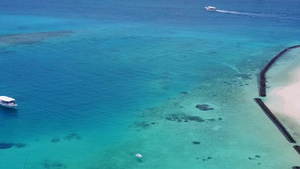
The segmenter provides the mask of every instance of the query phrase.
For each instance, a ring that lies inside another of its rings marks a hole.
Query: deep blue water
[[[51,0],[15,1],[1,0],[0,5],[0,35],[58,31],[73,31],[70,35],[47,38],[40,40],[24,37],[37,42],[25,44],[0,44],[0,62],[1,72],[0,95],[7,95],[16,98],[19,108],[15,111],[7,109],[0,109],[0,142],[19,142],[31,145],[41,138],[46,137],[52,138],[74,132],[80,135],[88,135],[88,132],[97,133],[95,140],[105,140],[108,147],[125,138],[127,130],[125,126],[129,125],[139,111],[159,105],[170,98],[176,97],[180,92],[191,90],[201,83],[207,83],[224,73],[224,69],[228,67],[227,74],[237,71],[246,72],[252,69],[259,69],[262,65],[255,60],[266,60],[270,58],[283,47],[299,43],[300,28],[300,3],[295,0],[275,0],[267,1],[263,0],[247,1],[230,0],[204,1],[165,1],[135,0],[123,2],[115,1],[97,1],[93,0],[83,1]],[[228,13],[208,12],[203,9],[208,5],[212,5]],[[13,162],[0,161],[3,165],[11,166]],[[247,65],[242,64],[247,59],[253,59],[251,63]],[[270,55],[262,55],[269,51]]]

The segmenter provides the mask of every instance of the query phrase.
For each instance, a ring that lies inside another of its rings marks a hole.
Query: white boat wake
[[[269,17],[272,15],[258,14],[254,13],[242,12],[235,11],[221,10],[216,10],[216,12],[225,13],[233,14],[240,15],[254,16],[257,17]]]
[[[274,14],[260,14],[256,13],[242,12],[237,11],[221,10],[215,10],[216,12],[223,13],[233,14],[238,15],[242,15],[255,17],[268,18],[283,19],[296,20],[300,20],[300,18],[290,17],[285,16],[281,16]]]

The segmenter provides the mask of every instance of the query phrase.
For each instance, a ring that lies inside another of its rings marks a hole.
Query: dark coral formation
[[[223,83],[228,85],[232,85],[232,83],[227,82],[223,82]]]
[[[1,35],[0,38],[0,44],[31,44],[39,42],[46,39],[56,37],[67,36],[73,32],[71,31],[55,31],[53,32],[43,32],[27,33],[13,34],[5,35]]]
[[[8,149],[14,146],[14,144],[12,143],[0,143],[0,149]]]
[[[211,122],[222,121],[224,119],[220,118],[214,118],[216,119],[213,118],[209,118],[211,119],[206,119],[206,122]]]
[[[142,122],[137,122],[134,124],[138,127],[145,129],[149,127],[151,125],[145,121]],[[155,124],[155,123],[154,122],[154,124]]]
[[[17,148],[22,148],[26,146],[26,144],[20,143],[0,143],[0,149],[7,149],[11,148],[15,146]]]
[[[194,142],[192,143],[197,145],[201,143],[198,141],[192,141]]]
[[[60,139],[58,138],[54,138],[50,141],[53,143],[56,143],[60,141]]]
[[[213,110],[215,109],[208,106],[210,105],[206,104],[197,104],[195,107],[200,110],[202,111],[206,111]]]
[[[166,118],[165,116],[165,120],[172,121],[180,123],[181,122],[187,122],[191,121],[200,122],[215,122],[224,120],[221,118],[216,118],[204,119],[199,116],[195,116],[182,114],[169,114]]]
[[[185,95],[189,93],[185,91],[182,91],[183,92],[179,93]]]
[[[186,119],[192,121],[200,122],[204,122],[205,120],[198,116],[186,116],[185,119],[186,121]]]
[[[63,139],[70,140],[72,140],[77,139],[75,140],[80,140],[81,138],[78,134],[74,133],[72,133],[68,135]]]
[[[65,169],[68,167],[64,164],[59,162],[53,162],[53,163],[46,161],[45,160],[42,164],[42,166],[46,169]]]
[[[239,79],[243,79],[241,80],[233,80],[229,82],[226,81],[222,83],[229,85],[230,86],[231,86],[235,84],[236,85],[238,85],[242,87],[249,85],[249,83],[246,83],[245,80],[251,80],[252,78],[252,74],[238,74],[234,76],[238,77]]]
[[[166,117],[165,118],[166,120],[171,121],[184,122],[193,121],[200,122],[204,122],[205,120],[198,116],[184,115],[171,114]]]
[[[261,157],[260,155],[255,155],[255,157],[248,157],[249,160],[255,160]]]
[[[209,157],[202,159],[202,161],[207,161],[212,159],[213,158],[209,156]]]
[[[22,148],[26,146],[26,144],[20,143],[15,143],[14,146],[18,148]]]

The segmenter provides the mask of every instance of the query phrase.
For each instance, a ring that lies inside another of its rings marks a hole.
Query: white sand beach
[[[292,121],[300,126],[300,74],[300,68],[297,68],[289,73],[290,78],[292,78],[292,80],[284,86],[274,88],[268,92],[267,98],[267,104],[272,111],[273,112]]]

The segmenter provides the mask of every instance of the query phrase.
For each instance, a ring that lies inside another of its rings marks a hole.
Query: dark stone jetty
[[[295,147],[294,145],[294,149],[298,152],[299,155],[300,153],[300,146],[296,145]]]
[[[262,97],[266,97],[266,80],[265,75],[266,73],[269,69],[275,62],[278,58],[279,58],[284,54],[290,50],[295,48],[299,48],[300,46],[300,45],[296,45],[287,48],[283,50],[273,58],[271,60],[264,68],[260,73],[259,88],[259,96]],[[286,129],[280,122],[276,117],[269,109],[260,98],[254,98],[254,99],[256,102],[261,108],[269,118],[276,126],[279,130],[290,143],[296,143],[296,142]],[[297,152],[300,156],[300,146],[296,145],[293,146],[293,147]],[[300,166],[293,166],[292,169],[300,169]]]
[[[290,143],[296,143],[296,142],[286,129],[280,122],[276,117],[268,108],[260,98],[256,98],[254,99],[256,102],[261,108],[270,119],[276,126],[285,137]]]
[[[296,45],[296,46],[289,47],[285,49],[275,56],[265,67],[260,73],[260,78],[259,85],[260,83],[259,90],[259,94],[261,97],[265,97],[266,95],[266,81],[265,74],[268,70],[274,63],[275,61],[285,53],[291,49],[297,48],[300,47],[300,45]]]

